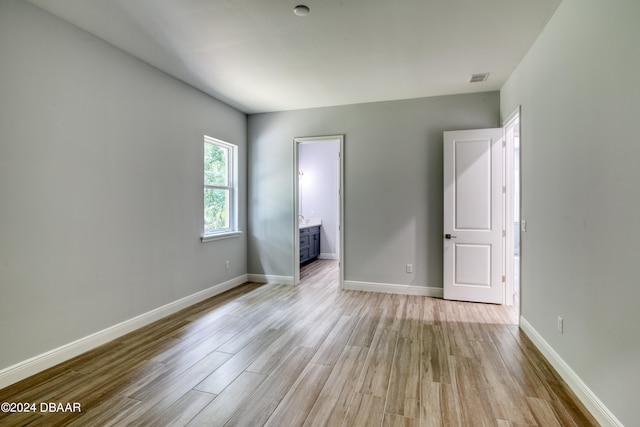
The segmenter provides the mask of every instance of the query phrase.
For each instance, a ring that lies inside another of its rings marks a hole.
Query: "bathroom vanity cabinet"
[[[317,259],[320,253],[320,225],[303,227],[299,228],[300,242],[300,264],[304,263],[308,261]]]

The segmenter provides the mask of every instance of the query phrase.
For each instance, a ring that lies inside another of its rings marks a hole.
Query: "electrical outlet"
[[[406,272],[409,273],[413,273],[413,265],[411,264],[406,264]]]
[[[228,270],[230,267],[230,261],[226,260],[228,261],[225,261],[225,270]]]
[[[560,316],[558,316],[557,321],[557,326],[558,332],[563,333],[563,318]]]

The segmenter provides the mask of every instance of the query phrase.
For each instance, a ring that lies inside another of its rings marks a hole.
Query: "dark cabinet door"
[[[320,236],[319,231],[318,233],[313,235],[313,240],[310,245],[311,249],[311,257],[315,258],[319,256],[320,252]]]
[[[300,229],[300,264],[312,260],[318,257],[320,253],[320,225],[315,227],[311,227]]]

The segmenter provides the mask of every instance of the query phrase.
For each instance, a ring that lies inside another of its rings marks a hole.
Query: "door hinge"
[[[503,186],[502,189],[502,193],[505,194],[506,194],[506,186]]]
[[[502,147],[505,148],[506,148],[506,139],[503,138],[502,141]]]
[[[502,230],[502,237],[506,237],[506,230]]]
[[[503,284],[505,281],[506,283],[506,278],[503,274],[502,279]]]

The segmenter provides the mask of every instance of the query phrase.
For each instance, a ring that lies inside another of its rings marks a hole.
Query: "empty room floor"
[[[339,290],[336,261],[319,260],[301,268],[301,286],[271,285],[249,283],[202,302],[0,391],[0,402],[35,402],[80,403],[83,412],[0,413],[0,425],[95,426],[123,425],[194,426],[404,426],[597,426],[596,422],[521,331],[513,311],[504,306],[456,302],[424,297]]]

